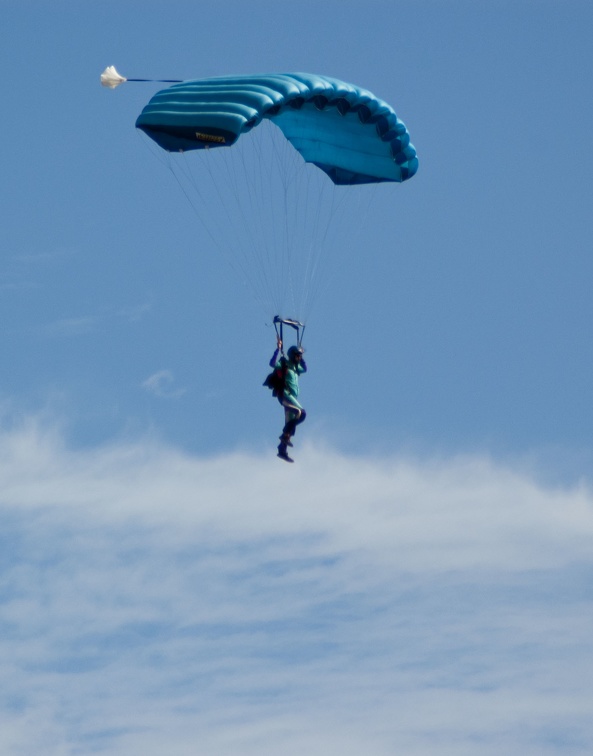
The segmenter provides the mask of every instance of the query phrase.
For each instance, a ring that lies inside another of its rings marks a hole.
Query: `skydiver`
[[[291,439],[295,435],[296,426],[302,423],[306,417],[306,411],[298,401],[299,387],[298,376],[307,371],[307,366],[303,356],[303,349],[299,346],[292,346],[288,349],[287,357],[281,356],[278,360],[278,355],[282,348],[282,341],[278,336],[277,341],[277,347],[270,361],[270,366],[275,369],[284,367],[284,390],[278,394],[278,400],[284,408],[285,416],[285,424],[280,439],[277,456],[289,463],[295,461],[287,454],[287,446],[293,447]]]

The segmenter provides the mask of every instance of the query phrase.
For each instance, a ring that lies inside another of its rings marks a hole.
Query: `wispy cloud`
[[[173,388],[175,380],[171,370],[160,370],[147,378],[142,384],[143,388],[150,393],[158,397],[170,399],[177,399],[184,395],[186,391],[184,388]]]
[[[42,329],[45,334],[52,337],[64,337],[77,336],[91,332],[96,329],[99,319],[94,316],[82,316],[76,317],[63,318],[44,324]]]
[[[111,308],[104,308],[100,313],[83,316],[76,316],[61,318],[44,324],[41,328],[46,335],[54,338],[78,336],[111,327],[114,321],[119,322],[123,321],[127,324],[137,323],[151,310],[151,304],[140,304],[119,309]]]
[[[586,754],[593,745],[593,694],[592,593],[593,495],[587,488],[544,488],[527,475],[479,456],[436,461],[393,458],[373,460],[344,456],[324,447],[302,449],[297,466],[281,465],[273,454],[236,453],[204,460],[149,441],[73,452],[58,434],[32,424],[0,435],[1,597],[0,671],[2,675],[0,750],[4,753],[89,753],[103,749],[112,754],[345,755]]]
[[[123,308],[117,312],[118,316],[131,323],[135,323],[139,322],[152,310],[152,303],[142,303],[144,304],[132,305]]]

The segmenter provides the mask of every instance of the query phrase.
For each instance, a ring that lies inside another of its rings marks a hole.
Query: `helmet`
[[[296,346],[292,345],[288,350],[287,355],[289,359],[293,359],[296,354],[303,355],[304,351],[301,346]]]

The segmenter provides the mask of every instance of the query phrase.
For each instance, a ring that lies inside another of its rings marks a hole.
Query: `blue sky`
[[[21,409],[37,411],[57,401],[76,443],[91,443],[152,426],[169,441],[200,452],[267,444],[275,415],[268,396],[257,388],[273,342],[269,319],[208,239],[173,180],[132,125],[156,87],[131,84],[113,93],[96,86],[98,72],[111,63],[128,76],[178,78],[257,71],[312,70],[357,82],[392,103],[409,128],[422,163],[416,178],[401,186],[381,187],[365,237],[335,251],[335,275],[308,322],[307,346],[311,370],[305,385],[311,427],[343,447],[364,451],[414,447],[445,452],[478,448],[513,454],[553,449],[590,462],[591,412],[587,397],[592,355],[588,331],[591,277],[589,192],[587,3],[414,3],[315,3],[230,5],[222,18],[219,7],[176,3],[177,12],[164,12],[156,3],[106,3],[96,7],[3,2],[3,11],[13,34],[2,52],[5,68],[15,73],[4,82],[12,116],[4,125],[3,159],[5,187],[3,296],[4,352],[3,393]],[[176,402],[149,394],[142,384],[159,371],[170,371]],[[376,364],[381,364],[381,402],[368,382]],[[235,395],[246,411],[228,406]]]
[[[130,2],[77,3],[0,0],[4,30],[1,248],[0,509],[2,540],[1,634],[3,753],[63,753],[292,754],[583,754],[592,752],[591,576],[593,419],[589,382],[593,371],[591,279],[590,33],[593,11],[587,2],[263,2],[218,4]],[[276,460],[279,409],[261,386],[275,341],[269,318],[199,223],[170,173],[134,128],[134,120],[157,86],[130,83],[112,92],[99,87],[100,71],[112,63],[127,77],[184,78],[258,72],[316,71],[364,86],[392,104],[409,129],[420,158],[420,172],[404,185],[384,186],[328,240],[326,286],[309,315],[305,345],[310,370],[300,383],[308,418],[299,435],[292,468]]]

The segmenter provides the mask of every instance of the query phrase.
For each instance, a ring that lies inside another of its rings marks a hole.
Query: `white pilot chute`
[[[127,81],[127,78],[120,75],[114,66],[108,66],[103,72],[100,77],[101,85],[109,88],[113,89]]]

